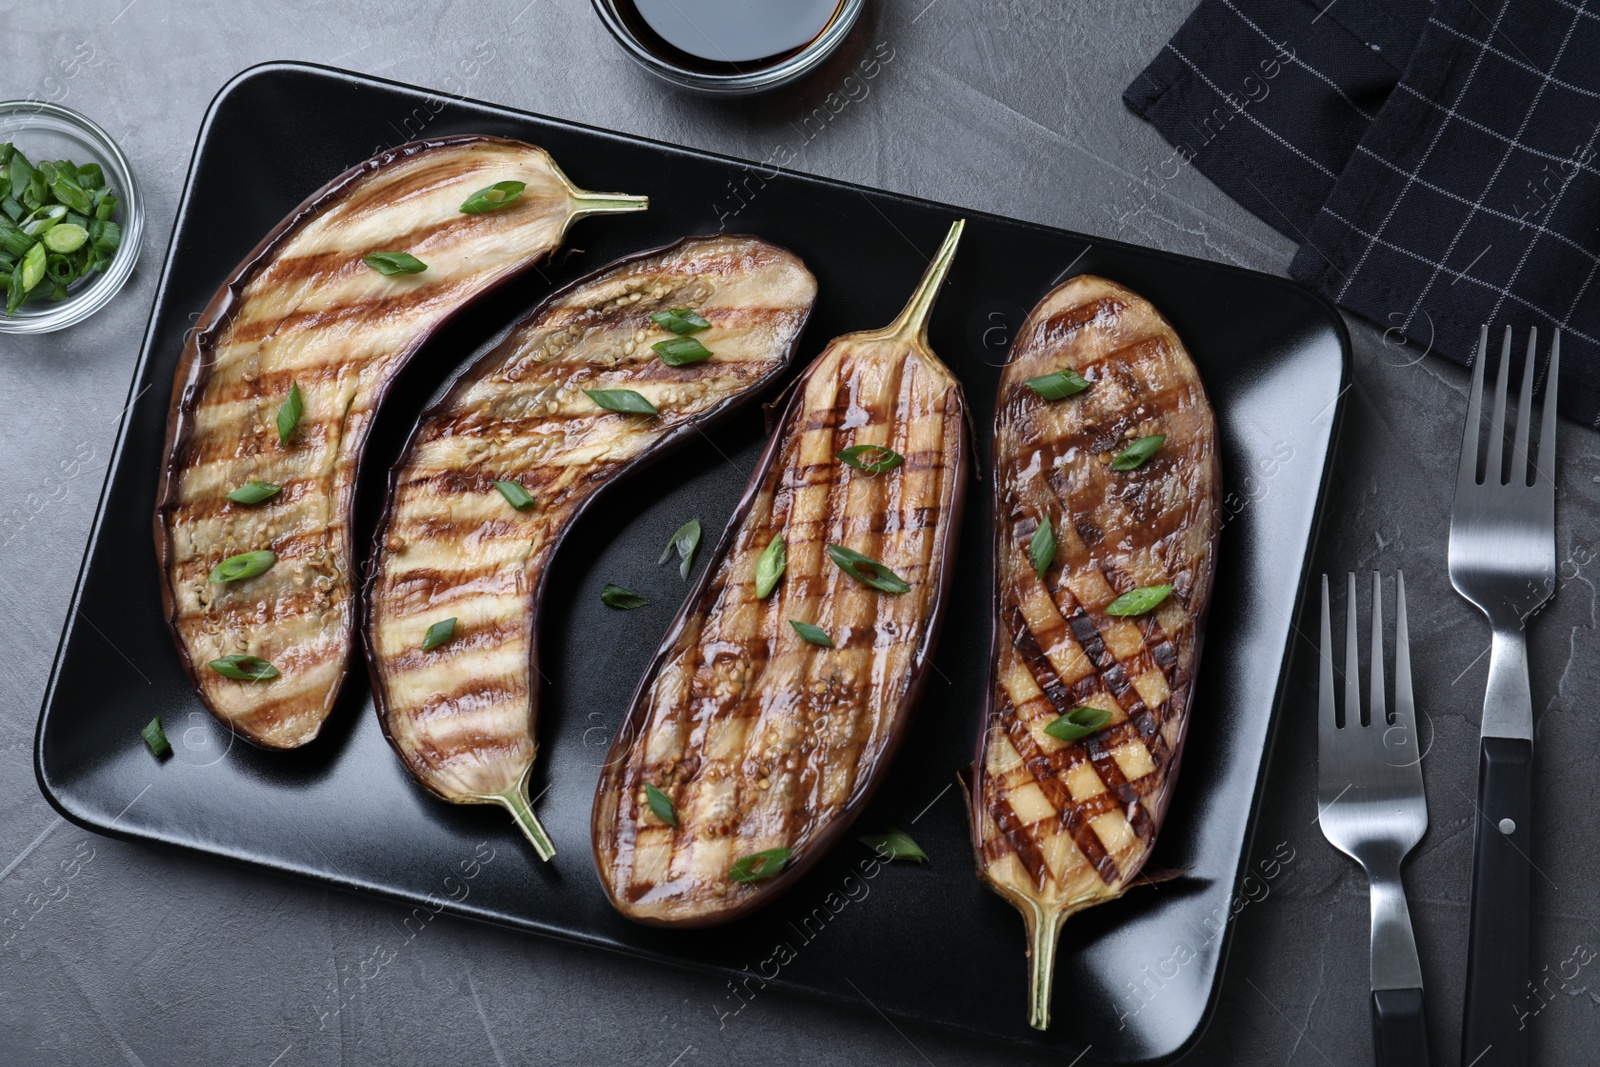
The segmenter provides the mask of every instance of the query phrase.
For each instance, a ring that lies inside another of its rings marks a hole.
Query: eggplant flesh
[[[848,826],[873,792],[906,730],[928,669],[951,579],[967,466],[967,429],[962,388],[926,344],[926,318],[954,254],[962,225],[956,224],[900,319],[885,329],[833,340],[802,375],[720,544],[654,659],[612,746],[597,788],[591,832],[599,876],[615,908],[631,919],[654,925],[705,926],[732,920],[773,899],[815,862]],[[911,587],[897,596],[876,590],[847,575],[824,551],[827,545],[845,546],[885,565]],[[852,468],[836,455],[855,444],[887,447],[905,460],[881,474]],[[786,571],[767,599],[755,591],[758,560],[778,536],[786,543]],[[835,647],[825,648],[801,640],[790,620],[821,627]],[[736,865],[770,849],[788,851],[756,864],[757,879]],[[646,785],[660,791],[673,806],[668,819],[652,807]]]
[[[1025,320],[1001,378],[996,422],[994,664],[978,761],[968,786],[980,875],[1022,912],[1031,942],[1030,1024],[1047,1027],[1058,930],[1067,915],[1119,897],[1141,873],[1167,809],[1188,725],[1203,624],[1214,575],[1219,516],[1220,470],[1215,420],[1196,369],[1174,330],[1146,300],[1114,282],[1087,275],[1071,279],[1047,295]],[[1109,722],[1086,737],[1064,742],[1044,731],[1056,719],[1082,706],[1109,712]],[[1105,611],[1121,593],[1166,584],[1173,592],[1151,612],[1131,617]],[[1044,399],[1026,381],[1070,368],[1089,381],[1088,389],[1062,400]],[[1115,470],[1112,461],[1134,440],[1160,434],[1166,437],[1153,456],[1132,470]],[[1041,523],[1052,522],[1057,549],[1042,577],[1028,552]]]
[[[816,281],[796,255],[752,236],[722,235],[692,239],[625,259],[549,298],[456,384],[443,402],[422,420],[393,475],[387,511],[377,535],[365,633],[380,718],[389,741],[411,774],[435,795],[456,803],[496,803],[510,810],[544,859],[555,851],[527,801],[527,781],[536,753],[538,615],[544,582],[562,538],[597,492],[634,466],[663,452],[760,390],[785,369],[815,300]],[[677,309],[693,311],[710,325],[687,334],[712,355],[699,362],[669,367],[651,346],[677,337],[649,316]],[[584,390],[625,390],[637,392],[659,411],[654,416],[606,411]],[[430,626],[450,617],[456,620],[451,640],[427,652],[421,648]],[[518,511],[496,484],[517,482],[534,501]]]
[[[397,371],[441,324],[496,285],[526,270],[559,245],[570,222],[585,215],[640,210],[645,198],[587,193],[573,187],[542,148],[486,136],[456,136],[401,146],[349,170],[297,207],[235,270],[207,306],[185,346],[175,378],[155,525],[165,611],[190,678],[205,705],[238,734],[265,748],[293,748],[317,736],[347,672],[355,621],[350,532],[357,470],[373,413]],[[265,573],[227,583],[207,580],[222,559],[263,549],[276,556]],[[523,182],[522,194],[499,209],[473,215],[459,209],[474,192],[503,181]],[[263,681],[226,678],[209,664],[230,655],[266,660],[279,674]],[[422,273],[386,276],[362,261],[368,253],[406,251],[427,265]],[[253,481],[281,487],[263,503],[233,503],[227,495]],[[285,442],[276,420],[296,385],[304,410]]]

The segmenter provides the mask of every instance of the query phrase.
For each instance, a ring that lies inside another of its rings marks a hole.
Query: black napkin
[[[1179,32],[1123,95],[1129,107],[1152,123],[1186,158],[1248,209],[1301,244],[1290,273],[1358,315],[1458,363],[1470,363],[1482,324],[1517,326],[1520,346],[1530,325],[1539,327],[1544,350],[1554,327],[1563,330],[1563,415],[1600,426],[1600,2],[1590,0],[1451,0],[1389,7],[1370,0],[1334,0],[1322,7],[1302,0],[1203,0]]]

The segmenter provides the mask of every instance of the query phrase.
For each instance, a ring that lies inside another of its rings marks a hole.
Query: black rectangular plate
[[[282,62],[246,70],[219,93],[203,123],[121,432],[41,715],[36,758],[41,788],[65,816],[89,828],[186,847],[510,926],[725,974],[734,982],[707,1014],[735,1013],[747,998],[788,989],[984,1036],[1122,1063],[1172,1057],[1198,1035],[1210,1011],[1242,880],[1263,857],[1246,852],[1292,625],[1319,509],[1348,363],[1348,338],[1334,309],[1307,291],[1277,278],[700,153],[326,69]],[[962,524],[960,578],[919,720],[858,831],[908,828],[933,859],[925,866],[900,863],[863,878],[867,849],[848,837],[786,896],[762,913],[716,931],[667,931],[632,925],[611,911],[593,870],[587,830],[597,770],[637,682],[687,588],[656,556],[681,521],[699,515],[714,543],[752,469],[765,433],[754,405],[650,470],[608,490],[562,549],[546,605],[537,807],[559,850],[553,864],[539,864],[501,811],[444,805],[413,784],[382,738],[359,663],[324,736],[298,752],[259,752],[210,718],[190,690],[162,618],[151,523],[169,391],[185,332],[225,275],[301,198],[341,171],[402,140],[453,133],[497,133],[545,146],[580,187],[650,195],[648,213],[580,222],[552,263],[469,310],[417,355],[376,421],[360,492],[357,545],[368,544],[388,468],[423,405],[519,314],[556,285],[627,253],[725,227],[790,246],[819,277],[820,293],[795,369],[837,335],[890,322],[954,218],[971,220],[931,325],[932,345],[964,382],[985,470],[998,369],[1024,312],[1069,272],[1099,273],[1143,293],[1173,322],[1201,369],[1221,423],[1227,504],[1216,590],[1181,781],[1153,861],[1188,874],[1074,917],[1062,936],[1053,1029],[1041,1034],[1028,1028],[1021,917],[976,878],[957,770],[971,760],[986,677],[989,616],[989,486],[975,483]],[[606,580],[640,591],[651,605],[628,613],[604,607],[595,594]],[[176,756],[157,764],[138,735],[154,713],[165,722]]]

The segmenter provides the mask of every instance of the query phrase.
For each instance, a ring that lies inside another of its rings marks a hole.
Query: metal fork
[[[1362,715],[1358,648],[1356,576],[1348,574],[1344,715],[1342,728],[1336,718],[1328,578],[1322,577],[1318,792],[1319,822],[1328,841],[1362,865],[1368,875],[1371,901],[1371,983],[1375,1050],[1378,1067],[1426,1067],[1428,1059],[1420,964],[1401,876],[1401,864],[1427,830],[1428,818],[1415,723],[1404,578],[1396,572],[1395,714],[1391,723],[1385,701],[1381,575],[1373,574],[1370,668],[1369,716]]]
[[[1477,475],[1488,326],[1483,327],[1475,361],[1450,528],[1449,573],[1455,589],[1484,612],[1492,627],[1489,672],[1482,721],[1462,1063],[1485,1067],[1524,1067],[1528,1061],[1527,1033],[1520,1016],[1529,975],[1529,931],[1533,727],[1524,621],[1550,599],[1555,589],[1554,479],[1560,334],[1557,330],[1551,349],[1536,462],[1529,463],[1530,414],[1536,363],[1537,330],[1530,333],[1509,456],[1505,456],[1507,395],[1513,331],[1506,329],[1488,424],[1483,480]]]

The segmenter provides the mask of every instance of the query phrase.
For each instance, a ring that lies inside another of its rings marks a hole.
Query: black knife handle
[[[1421,988],[1375,990],[1372,995],[1374,1037],[1377,1067],[1429,1067],[1429,1059],[1423,1005],[1423,993]]]
[[[1526,739],[1485,737],[1481,744],[1469,945],[1463,1027],[1462,1063],[1481,1067],[1527,1067],[1529,1059],[1528,1033],[1525,1023],[1530,965],[1532,742]]]

